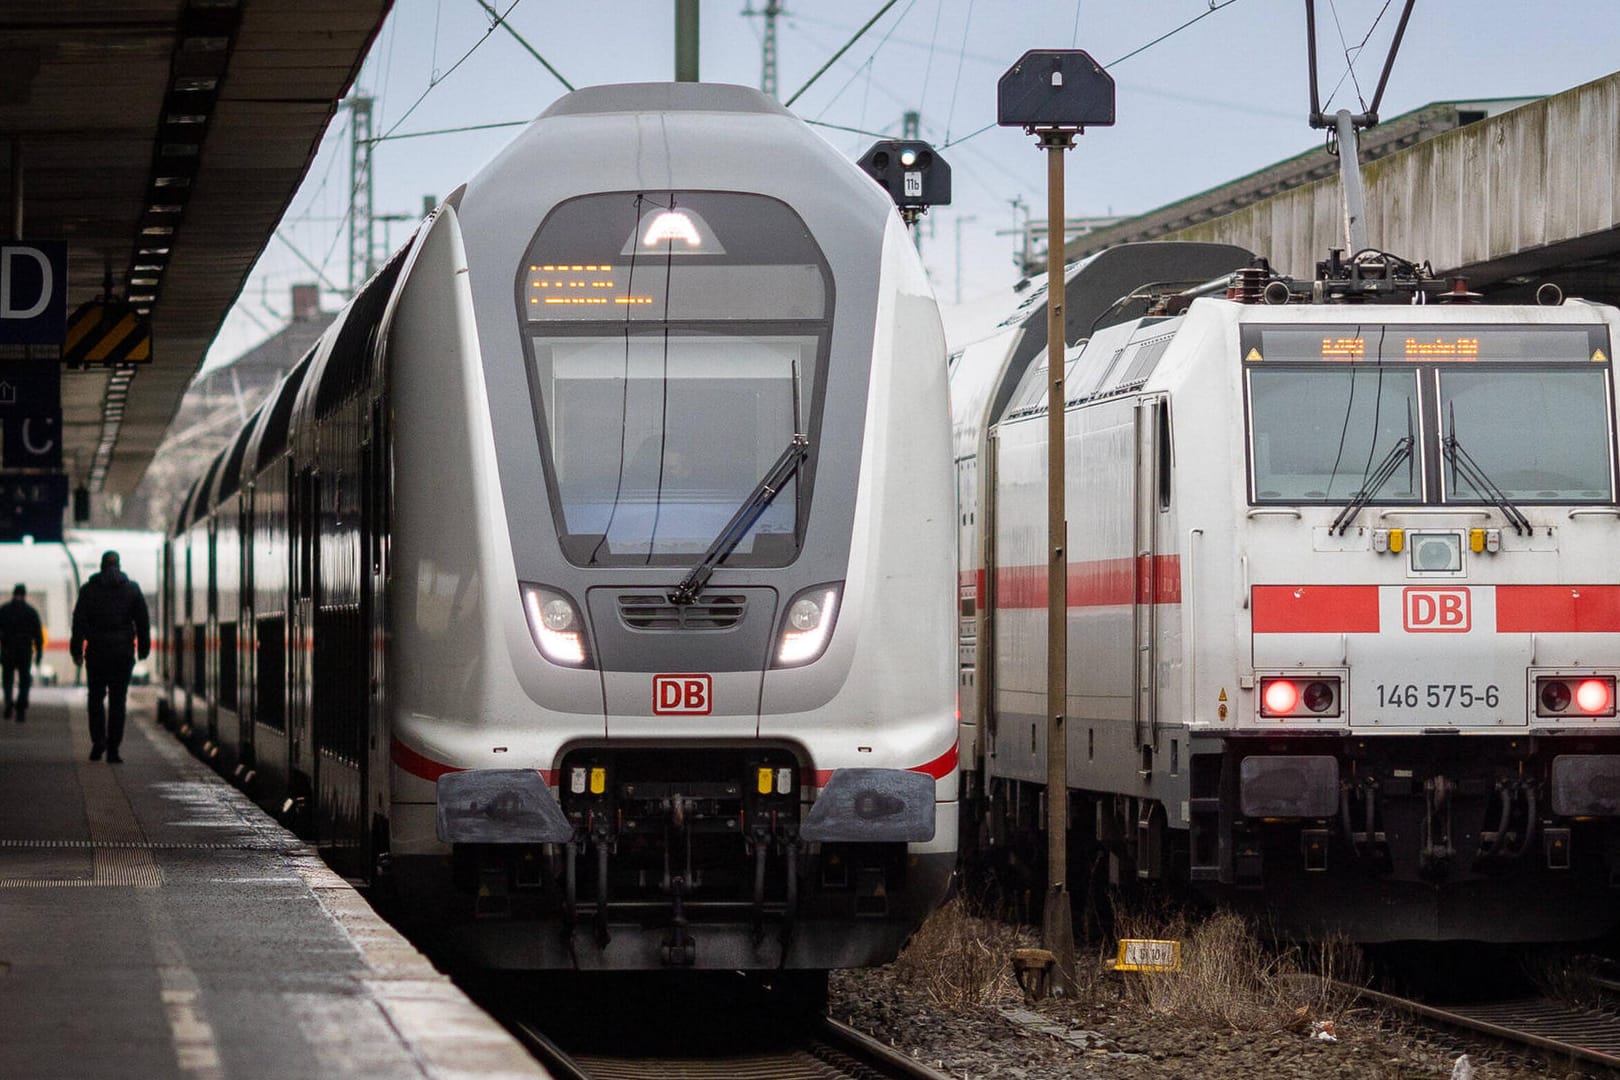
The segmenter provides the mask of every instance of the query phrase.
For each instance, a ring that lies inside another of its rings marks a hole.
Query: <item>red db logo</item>
[[[1407,632],[1468,632],[1471,626],[1470,596],[1468,588],[1437,589],[1408,587],[1403,592],[1403,623]]]
[[[709,715],[712,703],[712,677],[707,674],[656,674],[653,678],[653,711],[655,715]]]

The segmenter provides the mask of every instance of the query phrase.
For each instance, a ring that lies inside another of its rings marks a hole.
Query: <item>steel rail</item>
[[[630,1077],[666,1080],[670,1077],[722,1077],[734,1080],[769,1077],[773,1080],[820,1080],[836,1069],[841,1075],[868,1080],[874,1075],[889,1080],[952,1080],[949,1076],[933,1069],[843,1023],[825,1017],[810,1028],[803,1043],[777,1051],[746,1055],[738,1058],[671,1058],[663,1055],[644,1058],[618,1058],[595,1054],[570,1055],[533,1023],[525,1020],[512,1020],[508,1027],[557,1080],[623,1080]]]
[[[827,1017],[822,1020],[818,1037],[850,1055],[857,1058],[886,1075],[895,1077],[899,1080],[952,1080],[949,1076],[928,1066],[848,1025]]]
[[[1445,1025],[1471,1031],[1507,1042],[1529,1047],[1572,1060],[1620,1070],[1620,1043],[1612,1050],[1604,1050],[1513,1026],[1505,1019],[1488,1019],[1484,1014],[1549,1005],[1546,1001],[1531,1000],[1452,1009],[1427,1004],[1408,998],[1338,982],[1338,987],[1359,998]],[[1559,1006],[1578,1028],[1583,1022],[1612,1031],[1617,1027],[1613,1017],[1594,1010],[1578,1009]],[[1583,1037],[1578,1032],[1570,1037]]]

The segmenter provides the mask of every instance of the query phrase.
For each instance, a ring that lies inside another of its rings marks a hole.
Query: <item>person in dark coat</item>
[[[26,585],[20,583],[15,586],[12,600],[0,607],[0,678],[3,682],[4,715],[7,719],[14,715],[18,723],[25,722],[32,679],[32,667],[36,659],[42,659],[44,644],[42,625],[38,613],[26,600]],[[13,697],[14,682],[16,687],[15,703]]]
[[[99,760],[105,750],[109,764],[122,761],[118,752],[125,724],[126,696],[136,656],[144,660],[150,652],[149,616],[142,590],[121,571],[119,553],[110,550],[102,556],[100,572],[90,577],[81,590],[73,614],[70,650],[75,665],[85,665],[89,695],[88,708],[92,748],[89,760]]]

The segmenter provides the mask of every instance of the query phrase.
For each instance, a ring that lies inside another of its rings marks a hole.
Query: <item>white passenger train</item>
[[[464,949],[491,966],[582,969],[711,968],[814,972],[887,960],[943,894],[955,863],[958,783],[953,683],[950,427],[943,337],[936,304],[894,205],[869,178],[773,101],[742,87],[679,84],[600,87],[566,95],[445,204],[352,302],[194,489],[169,541],[164,592],[168,704],[175,723],[264,802],[286,810],[355,873],[385,872],[414,917],[439,922]]]
[[[1259,264],[1201,290],[1149,282],[1207,279],[1248,259],[1237,249],[1163,244],[1118,248],[1071,270],[1065,380],[1069,655],[1068,764],[1077,845],[1108,856],[1115,875],[1178,880],[1233,903],[1262,905],[1285,927],[1370,941],[1399,939],[1570,940],[1602,933],[1620,917],[1620,761],[1620,544],[1613,361],[1620,311],[1585,302],[1495,306],[1412,279],[1412,266],[1380,255],[1322,265],[1317,282],[1281,281]],[[1046,443],[1045,294],[1038,285],[1012,318],[952,329],[961,525],[963,769],[980,811],[979,843],[1032,867],[1040,860],[1045,764]]]

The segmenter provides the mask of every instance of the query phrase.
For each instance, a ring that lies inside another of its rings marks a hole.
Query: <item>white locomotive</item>
[[[1116,248],[1070,271],[1066,290],[1075,345],[1065,353],[1069,666],[1068,759],[1075,844],[1108,856],[1114,875],[1179,880],[1233,904],[1265,907],[1282,927],[1372,941],[1401,939],[1568,940],[1597,935],[1617,922],[1620,878],[1620,537],[1612,360],[1620,311],[1584,302],[1499,306],[1413,278],[1411,265],[1376,253],[1322,265],[1317,282],[1289,283],[1258,267],[1228,274],[1248,258],[1235,248],[1152,244]],[[961,523],[963,766],[970,790],[982,792],[981,841],[1037,863],[1045,773],[1045,295],[1037,285],[1012,319],[952,329]],[[1150,285],[1219,277],[1212,288]]]
[[[564,96],[439,210],[359,294],[197,485],[171,535],[164,588],[168,701],[175,722],[265,803],[284,809],[355,874],[383,868],[414,917],[441,925],[463,952],[490,966],[593,969],[702,968],[814,972],[887,960],[943,894],[956,860],[957,793],[949,417],[943,336],[935,302],[895,206],[872,181],[775,102],[745,87],[680,84],[597,87]]]

